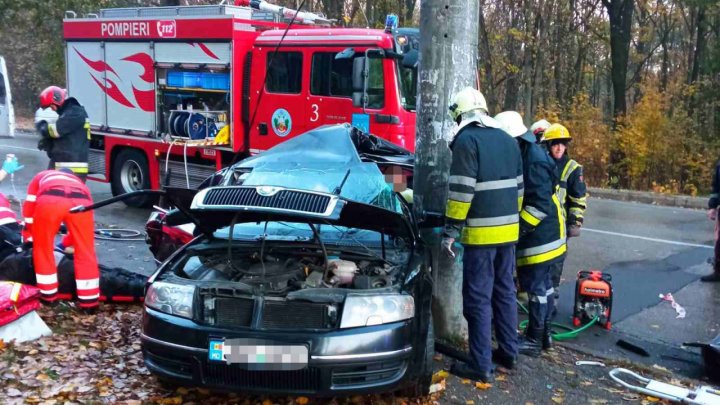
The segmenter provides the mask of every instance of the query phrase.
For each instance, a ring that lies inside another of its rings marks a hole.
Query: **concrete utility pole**
[[[414,183],[414,206],[417,213],[427,211],[444,213],[445,209],[451,154],[448,146],[455,124],[448,115],[448,108],[452,95],[462,88],[475,85],[477,78],[477,51],[479,4],[478,0],[422,0],[420,16],[420,49],[415,170]],[[462,315],[462,273],[461,250],[454,261],[439,253],[439,233],[435,230],[424,235],[434,252],[433,272],[435,281],[433,311],[435,323],[436,336],[452,341],[467,338],[467,325]]]

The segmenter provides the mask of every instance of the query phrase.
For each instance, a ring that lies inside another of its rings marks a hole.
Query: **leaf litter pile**
[[[659,402],[656,398],[645,397],[615,388],[604,375],[607,371],[598,369],[593,377],[573,367],[578,354],[559,347],[538,359],[522,357],[519,369],[511,371],[500,369],[493,384],[484,384],[456,378],[442,369],[434,374],[430,397],[407,398],[389,394],[317,400],[304,397],[275,397],[251,396],[240,393],[218,393],[199,388],[173,387],[162,384],[148,372],[143,363],[140,342],[140,327],[142,320],[142,306],[104,304],[96,315],[81,314],[71,304],[61,303],[53,308],[42,307],[38,312],[53,331],[52,336],[25,343],[7,343],[0,340],[0,403],[5,404],[84,404],[107,403],[132,405],[147,404],[179,405],[185,404],[300,405],[311,403],[338,404],[408,405],[412,404],[433,405],[441,403],[526,403],[572,403],[580,399],[584,403],[600,404],[626,402],[649,404]],[[449,368],[449,360],[438,354],[435,358],[435,367]]]
[[[171,387],[162,384],[144,367],[140,343],[140,328],[142,320],[142,307],[138,305],[103,305],[96,315],[88,315],[78,312],[71,304],[61,303],[53,308],[43,307],[37,312],[53,331],[52,336],[25,343],[6,343],[0,340],[0,403],[5,404],[18,404],[115,403],[131,405],[148,404],[162,404],[167,405],[228,403],[273,405],[277,404],[304,405],[316,401],[303,397],[260,397],[229,393],[217,393],[197,388]],[[415,399],[401,398],[392,395],[362,396],[323,400],[325,404],[435,404],[442,393],[438,392],[428,397]]]

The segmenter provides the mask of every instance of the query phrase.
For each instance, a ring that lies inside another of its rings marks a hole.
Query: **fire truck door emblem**
[[[290,132],[292,128],[292,119],[288,111],[284,109],[280,108],[275,111],[272,116],[272,127],[275,134],[281,137],[287,136]]]

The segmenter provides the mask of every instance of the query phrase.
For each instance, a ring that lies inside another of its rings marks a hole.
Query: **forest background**
[[[481,90],[487,97],[491,114],[506,110],[520,110],[528,124],[540,118],[564,124],[574,137],[569,153],[584,166],[586,180],[591,186],[621,188],[696,195],[708,193],[713,169],[720,153],[720,0],[480,0],[478,51]],[[213,4],[218,1],[176,0],[0,0],[0,54],[6,58],[11,76],[15,106],[20,114],[30,116],[37,107],[37,93],[50,84],[64,85],[65,79],[62,21],[65,10],[74,10],[80,15],[112,7],[163,5]],[[396,13],[402,26],[417,26],[420,0],[273,0],[272,3],[324,14],[341,26],[364,27],[382,27],[387,14]]]

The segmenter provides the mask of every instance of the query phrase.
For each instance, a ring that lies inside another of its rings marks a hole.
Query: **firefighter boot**
[[[720,269],[715,268],[712,274],[701,277],[700,280],[704,282],[720,282]]]
[[[547,320],[544,324],[543,332],[542,337],[542,350],[547,350],[551,348],[552,346],[553,341],[552,337],[551,322]]]
[[[544,328],[532,328],[531,329],[529,325],[524,335],[520,339],[518,348],[520,354],[522,354],[533,357],[537,357],[541,354],[542,342],[541,343]]]

